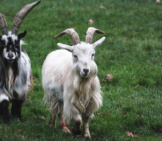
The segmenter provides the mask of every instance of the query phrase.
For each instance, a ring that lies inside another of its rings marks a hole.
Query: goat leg
[[[84,116],[83,121],[84,119],[84,124],[83,128],[84,132],[84,137],[90,140],[91,138],[89,130],[89,126],[88,121],[89,121],[89,117]]]
[[[20,119],[21,122],[22,120],[21,110],[22,106],[23,100],[19,100],[13,99],[12,101],[12,105],[11,112],[12,116],[16,117]]]
[[[71,134],[70,130],[68,128],[65,123],[63,119],[63,116],[61,112],[59,115],[58,113],[58,115],[61,125],[63,129],[62,129],[64,133],[66,133]]]
[[[0,103],[1,113],[3,117],[3,120],[5,124],[9,124],[10,122],[9,109],[8,110],[9,106],[9,101],[8,100],[4,100]]]
[[[53,114],[53,112],[49,123],[51,128],[52,127],[54,126],[56,129],[56,114]]]
[[[74,126],[72,131],[74,135],[78,137],[81,136],[81,122],[75,122]]]

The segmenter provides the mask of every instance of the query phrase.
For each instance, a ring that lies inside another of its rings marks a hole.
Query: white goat
[[[67,29],[55,37],[60,37],[66,33],[70,36],[73,41],[74,45],[72,46],[67,45],[59,43],[57,45],[64,49],[51,52],[46,58],[43,65],[42,72],[42,83],[44,91],[45,97],[44,97],[51,108],[52,112],[52,117],[50,123],[55,125],[56,116],[58,115],[63,127],[64,132],[70,132],[66,126],[63,119],[62,114],[68,123],[73,120],[75,123],[73,130],[74,135],[81,135],[81,128],[82,116],[84,121],[84,137],[90,138],[88,123],[89,118],[92,117],[94,112],[97,111],[102,104],[102,97],[100,88],[100,84],[99,80],[97,76],[97,66],[94,61],[95,49],[97,46],[101,45],[105,38],[104,36],[96,42],[92,44],[93,36],[95,32],[104,34],[104,32],[92,27],[90,27],[87,32],[86,38],[86,42],[81,42],[78,35],[74,29]]]
[[[22,8],[17,14],[14,19],[13,23],[12,32],[8,32],[8,29],[6,21],[3,15],[0,12],[0,28],[2,32],[2,36],[0,36],[0,112],[3,116],[4,123],[8,123],[10,122],[9,109],[9,101],[13,102],[12,103],[11,113],[12,115],[17,117],[21,120],[22,118],[21,113],[22,103],[27,100],[27,96],[28,92],[29,91],[32,84],[31,69],[31,65],[30,60],[27,54],[22,48],[22,43],[23,43],[21,39],[25,36],[27,32],[26,31],[22,33],[17,35],[18,31],[19,28],[23,20],[30,10],[38,4],[41,2],[39,1],[38,1],[31,4],[29,4]]]

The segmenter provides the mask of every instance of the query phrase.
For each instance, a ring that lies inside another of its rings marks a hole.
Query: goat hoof
[[[10,119],[4,119],[4,124],[9,125],[11,123]]]
[[[18,119],[22,122],[26,121],[21,117],[18,117]]]
[[[8,121],[4,121],[5,126],[6,125],[8,125],[12,122]]]
[[[49,125],[49,127],[52,128],[52,127],[56,128],[56,123],[55,122],[51,122],[50,120]]]
[[[89,132],[84,132],[84,137],[89,140],[91,140],[91,137]]]
[[[52,127],[56,128],[56,125],[55,124],[51,124],[50,122],[49,127],[52,128]]]
[[[52,128],[52,127],[56,128],[56,124],[55,120],[52,120],[52,117],[49,122],[49,127]]]
[[[78,137],[81,136],[81,130],[75,130],[73,129],[72,131],[74,135]]]
[[[16,113],[11,112],[11,114],[13,118],[18,118],[22,123],[24,121],[22,115],[20,115]]]
[[[71,134],[70,129],[69,131],[68,127],[64,126],[63,128],[63,132],[69,134]]]
[[[18,118],[20,122],[24,122],[24,120],[22,116],[14,115],[11,116],[15,119]]]
[[[81,138],[83,136],[79,135],[74,136],[77,138]]]

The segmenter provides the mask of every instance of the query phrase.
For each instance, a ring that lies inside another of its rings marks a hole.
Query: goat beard
[[[94,70],[94,71],[90,73],[88,77],[85,78],[85,77],[80,76],[80,72],[77,72],[73,71],[73,87],[75,92],[78,97],[82,95],[84,95],[86,99],[89,98],[89,91],[91,87],[91,80],[97,76],[97,70]]]
[[[91,79],[87,78],[86,79],[79,76],[74,76],[73,86],[75,94],[75,96],[74,96],[72,101],[73,101],[74,104],[81,113],[84,113],[85,111],[85,109],[89,103],[89,98],[90,96],[89,91],[91,87],[91,82],[90,84]]]
[[[84,113],[87,106],[88,106],[90,99],[91,96],[89,92],[91,89],[91,83],[92,79],[94,79],[95,78],[97,74],[97,70],[95,68],[93,72],[91,72],[91,73],[88,78],[87,76],[86,78],[81,76],[80,77],[80,73],[76,71],[73,71],[73,80],[72,84],[74,89],[75,95],[72,99],[72,103],[74,103],[74,104],[78,110],[82,113]]]

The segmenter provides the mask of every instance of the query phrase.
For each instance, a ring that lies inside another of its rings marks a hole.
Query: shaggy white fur
[[[80,130],[80,125],[82,121],[82,116],[85,123],[84,135],[90,138],[89,130],[88,125],[88,119],[92,117],[94,112],[97,111],[102,104],[102,94],[99,80],[97,76],[97,66],[95,62],[94,63],[95,48],[101,44],[105,40],[105,36],[93,44],[82,42],[77,44],[73,46],[69,46],[64,44],[58,43],[59,48],[60,47],[64,49],[51,52],[46,58],[43,65],[42,70],[42,84],[44,91],[45,96],[44,97],[51,109],[53,115],[58,115],[63,113],[64,118],[66,122],[71,123],[73,121],[79,125],[74,127],[76,131]]]

